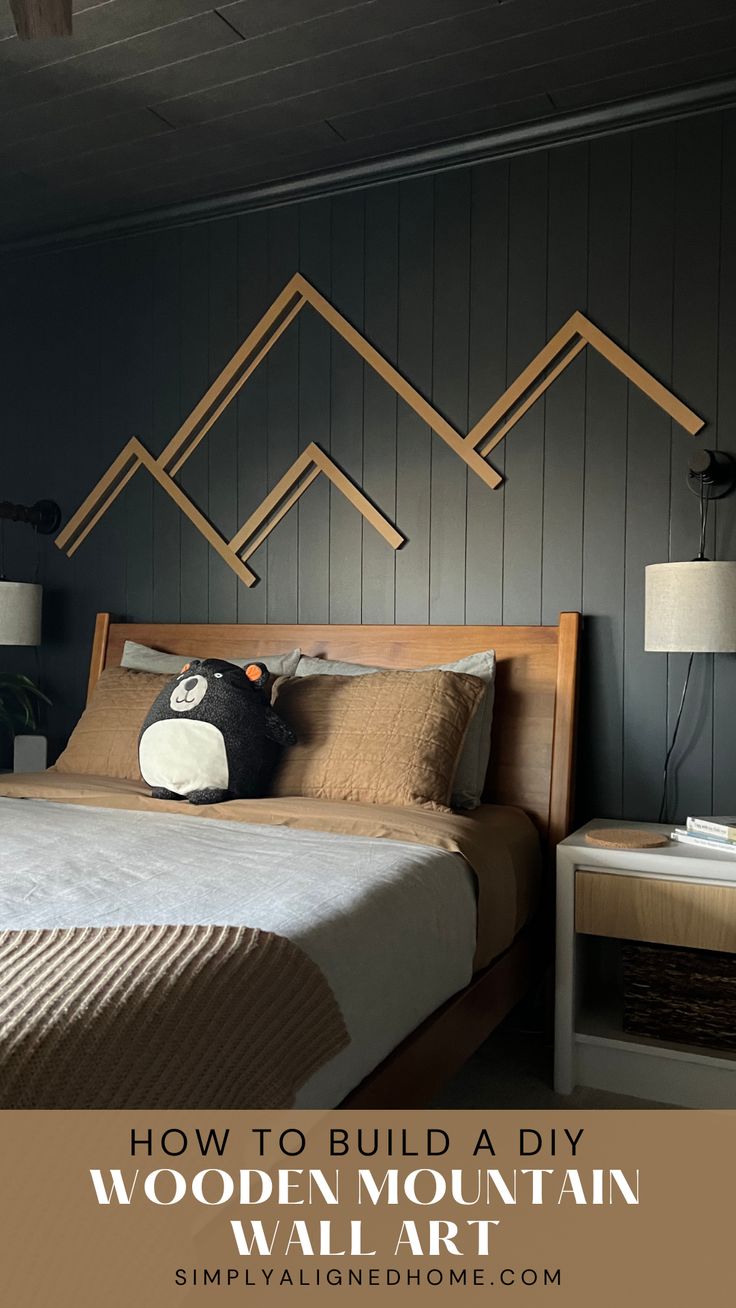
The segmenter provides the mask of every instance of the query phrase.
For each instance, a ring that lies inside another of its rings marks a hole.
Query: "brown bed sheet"
[[[541,851],[538,833],[528,816],[517,808],[486,804],[471,812],[445,813],[417,807],[397,807],[297,797],[242,800],[197,807],[184,802],[154,800],[143,782],[56,772],[53,768],[43,773],[0,776],[0,796],[35,799],[125,810],[180,813],[205,818],[284,826],[429,845],[460,853],[475,873],[478,890],[478,920],[475,968],[479,971],[505,950],[529,917],[536,904],[541,879]]]

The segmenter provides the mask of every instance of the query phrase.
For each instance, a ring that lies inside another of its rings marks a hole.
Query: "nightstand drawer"
[[[575,876],[575,930],[581,933],[715,950],[736,952],[736,888],[589,871],[578,869]]]

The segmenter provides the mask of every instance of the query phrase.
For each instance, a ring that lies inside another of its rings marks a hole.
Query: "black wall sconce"
[[[701,498],[705,500],[717,499],[727,495],[736,488],[736,461],[728,452],[703,449],[695,452],[690,460],[687,478],[690,489]]]
[[[43,499],[30,506],[26,506],[5,501],[0,502],[0,520],[22,522],[32,526],[37,533],[47,535],[52,534],[58,530],[61,522],[61,511],[59,505],[51,500]]]

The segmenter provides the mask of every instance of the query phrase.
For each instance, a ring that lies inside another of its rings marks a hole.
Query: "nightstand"
[[[667,833],[673,828],[641,822],[591,821],[557,847],[557,911],[555,1053],[555,1090],[563,1095],[582,1085],[686,1107],[736,1108],[736,1053],[628,1034],[622,1027],[621,942],[638,941],[736,953],[736,856],[672,842],[662,848],[626,850],[606,849],[588,844],[585,832],[604,827],[629,827]]]

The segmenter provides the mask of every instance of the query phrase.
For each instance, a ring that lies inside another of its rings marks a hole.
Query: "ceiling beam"
[[[10,0],[10,5],[18,36],[22,40],[30,40],[72,35],[72,0]]]

